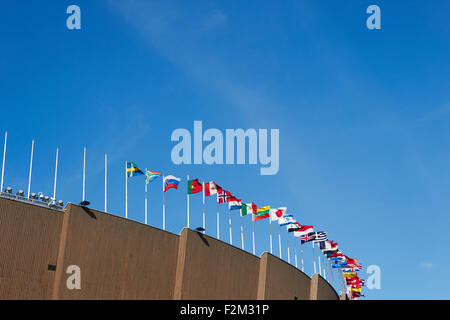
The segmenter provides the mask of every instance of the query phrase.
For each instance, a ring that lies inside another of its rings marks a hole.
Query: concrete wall
[[[179,236],[159,229],[109,214],[70,204],[66,208],[64,213],[11,200],[0,198],[0,299],[218,299],[340,299],[332,287],[318,275],[308,276],[284,261],[265,252],[260,259],[247,252],[216,239],[185,228]],[[65,273],[70,265],[79,265],[81,273],[81,290],[68,290],[66,283],[71,274]]]

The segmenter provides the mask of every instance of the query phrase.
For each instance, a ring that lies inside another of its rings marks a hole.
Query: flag
[[[145,173],[145,183],[148,184],[148,183],[153,181],[154,180],[159,176],[161,176],[161,173],[156,171],[148,170],[146,170]]]
[[[278,222],[280,226],[285,226],[289,224],[294,223],[296,222],[292,215],[284,215],[278,219]]]
[[[132,162],[127,162],[127,173],[128,177],[133,177],[135,175],[144,175],[144,172],[140,169]]]
[[[345,268],[342,268],[342,271],[345,272],[352,272],[361,271],[361,269],[356,267],[349,267]]]
[[[346,259],[346,260],[348,267],[352,267],[361,268],[363,267],[359,264],[357,259],[352,259],[347,256],[344,255],[344,256]]]
[[[229,202],[229,209],[232,210],[237,210],[241,209],[242,205],[241,203],[241,199],[238,199],[233,196],[232,196]]]
[[[241,212],[241,216],[244,216],[248,214],[256,214],[257,212],[257,208],[256,204],[252,203],[247,203],[249,204],[242,203]]]
[[[198,179],[193,179],[195,180],[188,180],[188,194],[192,194],[201,192],[203,188],[201,183],[200,183]]]
[[[170,175],[164,177],[164,190],[162,191],[166,192],[168,189],[173,188],[177,189],[178,187],[178,185],[181,180],[181,179],[176,177],[172,175]]]
[[[322,231],[318,232],[316,232],[316,237],[314,241],[315,242],[319,242],[326,241],[327,239],[327,233]]]
[[[232,196],[230,192],[222,189],[217,189],[217,203],[224,203],[228,202],[227,199]]]
[[[287,225],[287,230],[288,232],[292,232],[296,231],[300,229],[300,224],[297,222],[293,223]]]
[[[357,273],[355,272],[343,272],[342,274],[344,278],[350,278],[357,277]]]
[[[281,208],[274,209],[270,209],[270,215],[271,221],[275,221],[279,219],[280,218],[285,215],[287,208],[285,207],[279,207]]]
[[[324,254],[333,253],[337,252],[338,248],[337,247],[337,243],[335,243],[332,241],[323,241],[321,242],[320,243],[320,248]]]
[[[294,236],[296,237],[300,237],[309,233],[313,232],[313,226],[301,225],[300,224],[300,228],[298,230],[294,231]]]
[[[270,216],[270,206],[265,206],[257,209],[256,215],[254,217],[254,221],[258,221],[263,219],[271,217]]]
[[[205,188],[204,192],[206,197],[207,196],[210,196],[216,194],[219,189],[223,189],[215,183],[216,182],[211,181],[209,182],[204,183]]]
[[[315,239],[316,235],[316,233],[314,232],[312,232],[302,236],[301,238],[301,242],[302,244],[306,243]]]

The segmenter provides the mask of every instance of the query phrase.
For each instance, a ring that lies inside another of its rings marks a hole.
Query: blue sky
[[[60,147],[59,175],[57,197],[77,204],[82,197],[82,149],[87,146],[87,198],[95,209],[103,209],[103,157],[106,152],[109,159],[108,212],[124,216],[124,161],[131,160],[143,167],[184,178],[180,188],[166,193],[167,230],[178,233],[186,223],[186,173],[205,181],[214,180],[240,198],[259,205],[284,206],[302,223],[314,225],[316,230],[325,230],[348,256],[358,258],[365,268],[360,277],[367,279],[366,266],[377,265],[381,268],[381,290],[364,290],[367,299],[448,299],[450,260],[445,253],[450,220],[450,150],[449,29],[447,1],[283,1],[200,1],[196,3],[136,0],[30,2],[4,1],[0,3],[0,132],[8,131],[8,143],[5,185],[26,190],[31,140],[36,140],[31,191],[52,194],[55,148]],[[261,176],[257,165],[174,165],[171,160],[171,132],[179,127],[193,131],[193,120],[201,120],[205,129],[263,128],[280,130],[280,169],[277,175]],[[129,181],[129,218],[144,222],[144,181],[137,178]],[[161,181],[156,180],[150,187],[150,224],[162,227]],[[68,30],[66,8],[73,3],[81,7],[82,30]],[[256,224],[256,246],[258,255],[269,248],[267,220]],[[368,30],[366,8],[375,3],[381,8],[381,30]],[[191,196],[191,226],[202,225],[201,196]],[[216,235],[216,206],[213,199],[207,199],[207,234]],[[221,234],[228,242],[227,211],[224,206],[221,210]],[[240,245],[239,216],[233,214],[233,243]],[[246,251],[251,249],[251,222],[244,222]],[[312,254],[309,247],[305,249],[306,273],[312,273]]]

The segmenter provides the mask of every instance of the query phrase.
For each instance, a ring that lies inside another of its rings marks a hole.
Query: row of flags
[[[269,223],[278,222],[278,227],[285,227],[288,234],[293,232],[293,236],[301,239],[301,246],[311,242],[313,246],[314,258],[314,271],[316,274],[316,260],[314,243],[317,245],[331,270],[329,274],[333,275],[332,270],[336,269],[341,273],[343,281],[342,286],[346,288],[349,299],[356,299],[362,296],[361,289],[364,285],[364,280],[359,278],[357,273],[362,268],[357,259],[353,259],[343,254],[338,247],[338,243],[328,239],[326,231],[319,231],[315,232],[313,225],[304,225],[298,222],[294,216],[287,213],[287,207],[273,208],[266,206],[259,207],[253,202],[246,203],[232,194],[231,192],[224,189],[213,181],[200,183],[199,179],[191,179],[187,178],[188,212],[188,222],[189,220],[189,196],[198,193],[202,193],[203,197],[203,208],[206,206],[204,201],[205,197],[216,195],[217,199],[217,205],[227,203],[229,211],[240,210],[241,224],[242,247],[244,247],[243,237],[242,218],[246,216],[252,216],[252,223],[269,218]],[[144,174],[146,185],[154,180],[161,175],[163,179],[163,189],[164,193],[170,189],[178,189],[181,179],[172,175],[164,176],[158,171],[147,170],[143,171],[132,162],[127,162],[127,177],[132,177]],[[270,228],[270,250],[272,254],[272,231]],[[321,260],[319,255],[319,272],[322,273]],[[302,272],[303,270],[303,247],[301,247],[302,257]],[[231,242],[231,217],[230,219],[230,244]],[[219,239],[219,225],[217,225],[217,234]],[[280,258],[281,256],[281,241],[279,238],[280,248]],[[254,230],[252,226],[253,238],[254,242]],[[289,246],[288,249],[288,260],[290,260],[289,255]],[[253,244],[253,254],[254,253],[254,243]],[[205,218],[204,221],[204,230],[205,228]]]

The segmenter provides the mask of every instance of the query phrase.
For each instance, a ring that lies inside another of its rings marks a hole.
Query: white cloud
[[[431,269],[433,267],[433,263],[429,262],[421,261],[419,265],[420,267],[421,268],[427,270]]]

